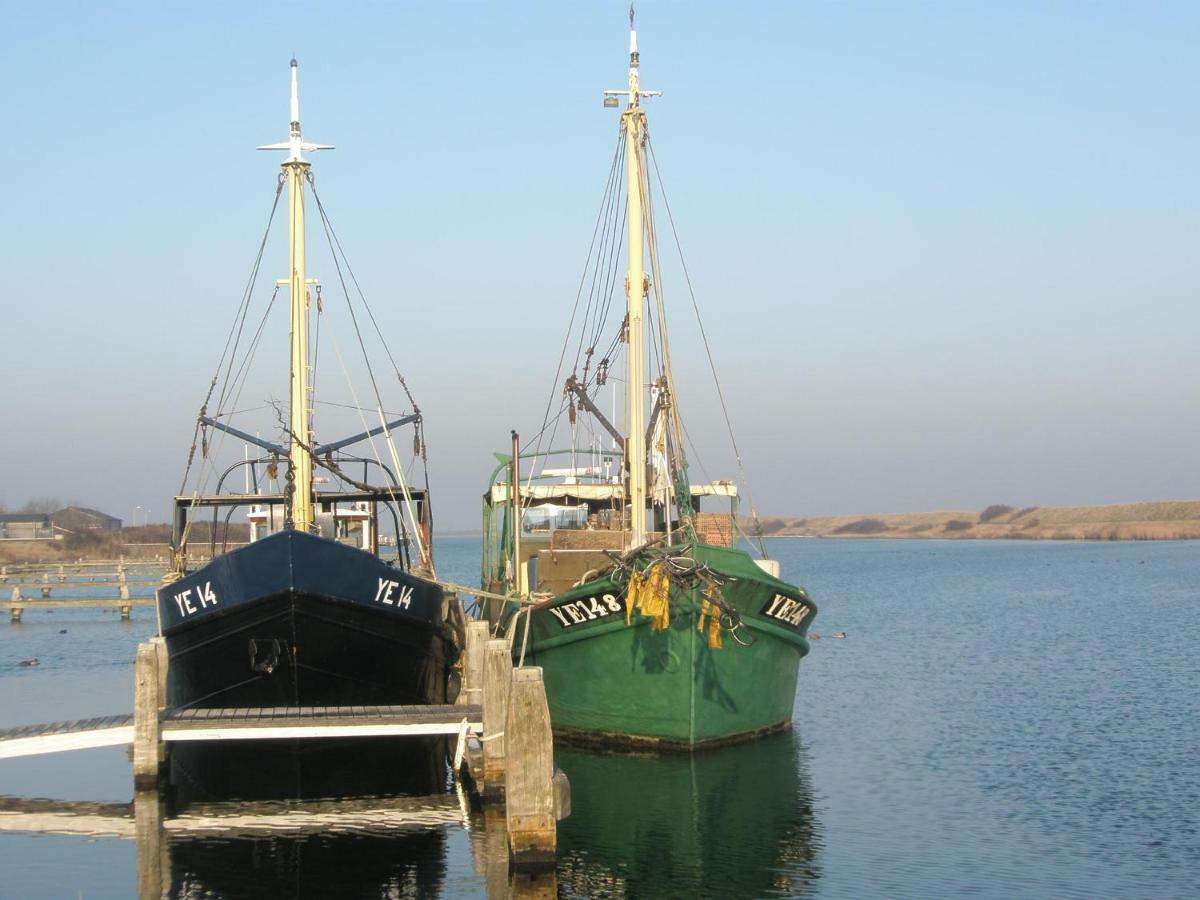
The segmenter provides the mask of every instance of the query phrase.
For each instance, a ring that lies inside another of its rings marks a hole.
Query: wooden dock
[[[183,741],[298,739],[344,737],[369,737],[435,735],[456,735],[465,730],[479,735],[483,731],[482,708],[477,706],[419,705],[405,706],[296,707],[229,709],[191,709],[168,712],[161,718],[161,739],[166,742]]]
[[[84,749],[132,744],[133,738],[133,715],[126,714],[115,716],[0,729],[0,759]]]
[[[570,790],[565,775],[554,768],[552,730],[540,667],[513,668],[510,645],[504,639],[490,640],[486,621],[468,624],[464,687],[455,705],[169,709],[166,705],[167,657],[165,640],[157,636],[137,647],[134,714],[0,729],[0,759],[97,747],[131,745],[135,788],[157,792],[167,778],[169,745],[177,742],[318,739],[353,737],[457,736],[453,770],[485,802],[502,801],[511,863],[516,872],[553,868],[556,854],[556,822],[570,814]]]
[[[72,609],[102,609],[119,611],[121,621],[130,621],[134,607],[146,607],[155,605],[153,591],[161,582],[161,577],[149,578],[131,578],[123,567],[111,574],[91,572],[81,575],[68,574],[65,566],[59,566],[57,574],[42,570],[40,580],[33,580],[31,572],[12,573],[5,571],[1,580],[8,582],[14,581],[8,601],[0,601],[0,612],[8,611],[10,624],[20,624],[25,610]],[[93,593],[79,592],[112,591],[110,596],[97,596]],[[40,599],[33,598],[35,593],[40,594]],[[130,588],[138,590],[136,597]]]

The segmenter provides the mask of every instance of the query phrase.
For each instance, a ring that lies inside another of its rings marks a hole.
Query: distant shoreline
[[[1200,539],[1200,500],[1155,502],[1083,507],[1014,507],[998,503],[982,511],[947,511],[811,517],[763,517],[759,520],[767,537],[811,537],[849,539],[934,539],[1083,540],[1127,541]]]

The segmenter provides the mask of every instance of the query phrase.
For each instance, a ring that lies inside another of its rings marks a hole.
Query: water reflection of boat
[[[819,873],[816,856],[820,845],[804,751],[794,733],[790,731],[754,742],[715,749],[711,753],[650,755],[610,754],[570,747],[556,748],[556,761],[570,777],[575,815],[559,824],[559,893],[569,896],[762,896],[772,894],[802,896],[814,889]]]
[[[164,849],[170,869],[162,885],[166,897],[231,896],[242,898],[406,896],[430,896],[440,894],[445,875],[446,829],[440,826],[462,819],[453,795],[438,803],[436,798],[395,799],[385,802],[332,803],[252,808],[212,807],[166,822]]]
[[[268,898],[289,897],[432,896],[443,892],[448,829],[462,825],[468,813],[463,802],[452,792],[428,796],[369,798],[350,801],[283,801],[263,803],[215,803],[194,806],[185,813],[168,817],[166,800],[157,791],[139,791],[130,804],[0,797],[0,831],[77,836],[89,839],[135,839],[137,863],[137,896],[142,899],[209,897]]]

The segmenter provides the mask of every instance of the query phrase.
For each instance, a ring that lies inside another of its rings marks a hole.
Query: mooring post
[[[140,790],[135,792],[134,803],[137,879],[137,895],[140,900],[159,900],[170,885],[170,859],[163,831],[165,801],[158,790]]]
[[[507,756],[505,774],[506,814],[510,853],[514,868],[533,869],[554,867],[556,852],[556,823],[554,789],[553,742],[550,717],[541,667],[524,667],[513,670],[505,730]]]
[[[485,647],[489,636],[489,624],[485,621],[473,621],[468,623],[466,633],[466,650],[463,677],[463,687],[460,693],[461,702],[470,705],[483,703],[483,679]]]
[[[135,668],[134,735],[133,758],[134,786],[141,789],[156,788],[159,780],[161,747],[160,724],[160,684],[158,651],[152,643],[146,642],[138,645]]]
[[[132,606],[129,604],[123,604],[119,606],[120,614],[121,621],[130,621]],[[120,600],[127,601],[130,599],[129,589],[124,582],[124,575],[122,574],[122,583],[119,590],[120,596]]]
[[[58,579],[59,583],[66,583],[66,578],[65,569],[64,565],[60,564],[58,568]]]
[[[165,639],[161,636],[155,636],[150,638],[149,642],[154,648],[156,655],[156,670],[158,678],[157,691],[157,701],[161,719],[161,714],[166,708],[168,704],[168,654]],[[168,746],[165,741],[158,740],[158,755],[160,764],[166,761]]]
[[[7,582],[8,576],[8,565],[0,565],[0,582]]]
[[[10,624],[19,624],[21,620],[22,609],[19,605],[22,599],[19,586],[14,586],[11,594],[10,617]]]
[[[49,581],[49,572],[43,572],[42,579],[43,584],[41,589],[42,597],[48,599],[51,595],[51,589]]]
[[[504,788],[505,766],[505,730],[507,726],[508,701],[511,688],[513,667],[511,651],[506,639],[487,640],[484,661],[483,694],[483,792],[486,797],[502,795]]]

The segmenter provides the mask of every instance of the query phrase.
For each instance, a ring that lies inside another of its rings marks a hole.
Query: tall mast
[[[621,128],[626,139],[627,185],[628,264],[626,281],[628,350],[625,459],[628,472],[628,502],[631,514],[630,548],[640,546],[646,542],[645,524],[647,504],[645,426],[646,356],[644,330],[644,313],[647,285],[643,254],[644,242],[641,149],[645,137],[646,119],[640,104],[640,97],[657,96],[662,92],[641,91],[639,85],[639,57],[632,5],[630,11],[630,64],[627,90],[604,92],[609,97],[627,96],[628,105],[622,116]]]
[[[312,463],[308,448],[312,447],[308,344],[309,303],[305,265],[304,182],[311,164],[303,158],[302,152],[329,149],[333,146],[307,143],[302,140],[299,116],[297,61],[293,58],[290,63],[291,81],[289,141],[282,143],[261,146],[257,149],[287,150],[289,155],[281,165],[288,185],[289,203],[290,378],[289,388],[290,418],[289,458],[291,481],[291,516],[294,529],[310,532],[314,523]]]

